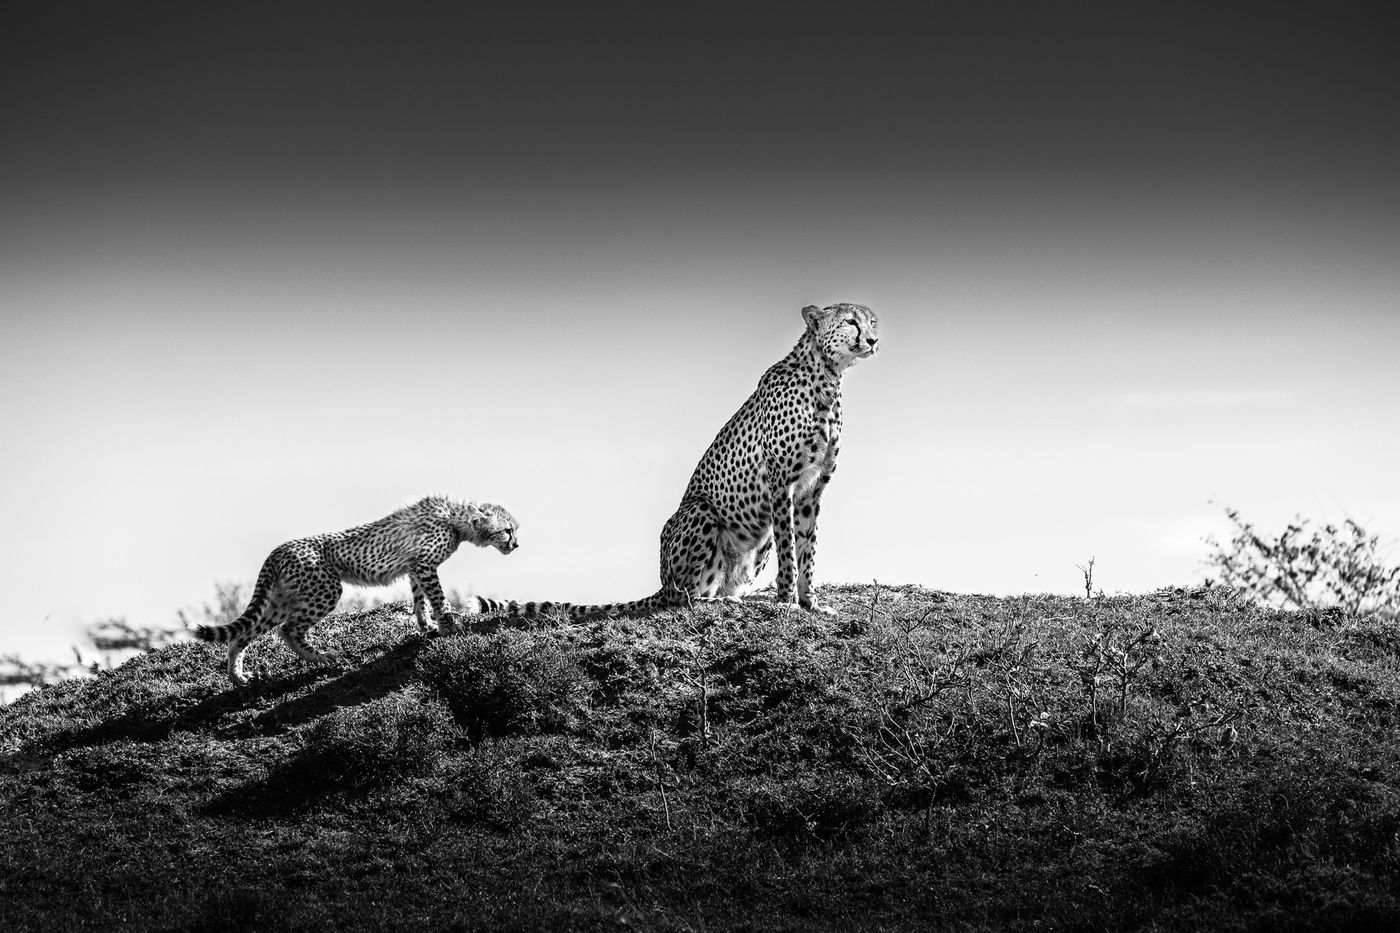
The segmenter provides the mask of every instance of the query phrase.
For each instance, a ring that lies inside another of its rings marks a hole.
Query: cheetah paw
[[[438,620],[436,631],[431,633],[440,637],[464,633],[465,629],[462,623],[452,616],[446,616]]]

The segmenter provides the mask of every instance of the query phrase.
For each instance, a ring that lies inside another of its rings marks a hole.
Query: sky
[[[1357,519],[1390,543],[1400,536],[1400,365],[1400,72],[1379,7],[1328,3],[939,3],[916,15],[860,4],[517,4],[485,13],[457,3],[101,3],[6,3],[0,22],[0,651],[61,659],[89,623],[112,616],[155,626],[212,597],[215,581],[249,581],[276,543],[373,520],[430,491],[505,505],[522,522],[515,554],[464,548],[441,569],[445,586],[507,598],[610,602],[656,590],[658,534],[713,435],[801,334],[804,304],[867,303],[882,319],[882,352],[848,371],[840,466],[823,502],[817,580],[919,584],[963,593],[1082,592],[1081,564],[1095,558],[1094,586],[1113,594],[1200,581],[1207,534],[1225,534],[1224,505],[1269,530],[1297,515]]]

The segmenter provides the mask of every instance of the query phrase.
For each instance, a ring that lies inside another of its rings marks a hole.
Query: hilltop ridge
[[[185,642],[139,656],[112,671],[35,690],[0,711],[0,925],[9,930],[106,928],[120,921],[132,929],[706,929],[1355,929],[1400,924],[1400,625],[1333,612],[1285,613],[1251,607],[1218,590],[1173,588],[1141,596],[996,598],[936,592],[916,586],[823,586],[833,619],[763,602],[707,605],[641,619],[497,629],[489,618],[468,636],[421,638],[405,603],[331,616],[310,638],[345,657],[339,667],[306,667],[275,638],[260,639],[248,654],[256,682],[241,690],[227,684],[219,647]]]

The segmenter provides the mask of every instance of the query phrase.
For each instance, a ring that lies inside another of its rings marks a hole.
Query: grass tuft
[[[584,677],[576,658],[559,642],[543,632],[506,629],[487,635],[472,634],[465,637],[436,640],[417,656],[416,669],[420,677],[439,695],[472,738],[560,731],[569,727],[585,692]]]
[[[339,708],[315,721],[306,731],[303,748],[297,761],[300,767],[352,786],[363,787],[390,783],[414,775],[428,773],[442,767],[444,754],[455,742],[459,734],[450,712],[441,701],[423,696],[419,689],[397,693],[356,707]]]

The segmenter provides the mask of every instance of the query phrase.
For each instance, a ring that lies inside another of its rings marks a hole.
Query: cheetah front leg
[[[428,632],[427,620],[424,609],[425,597],[422,584],[417,573],[410,570],[408,577],[412,594],[413,612],[418,626],[421,632]]]
[[[773,498],[772,514],[774,547],[778,557],[778,572],[775,584],[774,603],[794,603],[795,567],[793,500],[791,486],[784,485],[777,490]]]
[[[415,611],[421,628],[426,630],[427,626],[421,615],[420,593],[426,595],[439,635],[447,635],[461,631],[461,626],[452,616],[446,604],[446,599],[437,574],[436,566],[418,564],[410,573],[410,585],[414,589],[415,601]]]
[[[798,573],[796,589],[798,604],[807,610],[833,616],[835,611],[820,605],[811,590],[816,548],[817,530],[816,526],[823,492],[831,477],[831,473],[827,472],[820,476],[810,491],[799,498],[794,507],[794,512]]]

